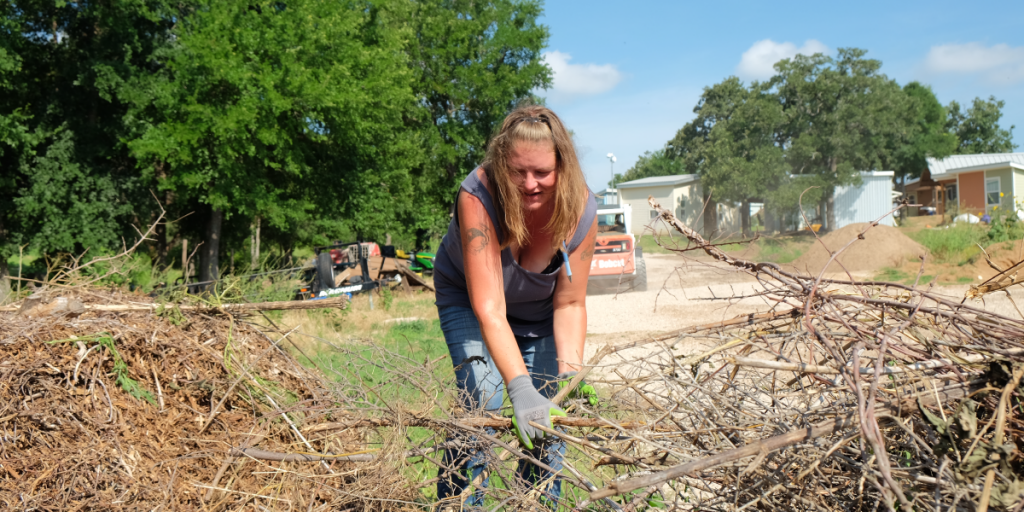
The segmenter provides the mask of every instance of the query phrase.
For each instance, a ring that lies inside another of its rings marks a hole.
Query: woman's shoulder
[[[468,174],[461,184],[461,190],[467,192],[471,195],[482,198],[482,194],[485,193],[491,197],[491,191],[489,182],[485,171],[483,167],[479,166]]]

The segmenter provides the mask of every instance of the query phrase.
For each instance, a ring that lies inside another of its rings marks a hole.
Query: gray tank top
[[[545,337],[553,334],[553,296],[559,272],[563,272],[560,264],[561,254],[556,253],[551,265],[539,274],[522,268],[513,257],[510,248],[505,248],[500,254],[502,266],[507,319],[513,333],[518,336],[529,337]],[[460,231],[456,212],[437,252],[434,270],[434,279],[437,307],[452,306],[471,307],[466,281]],[[494,226],[499,243],[504,239],[492,198],[475,170],[461,183],[461,189],[480,199]],[[567,242],[570,253],[581,244],[596,216],[597,205],[595,196],[590,193],[576,231],[571,240]]]

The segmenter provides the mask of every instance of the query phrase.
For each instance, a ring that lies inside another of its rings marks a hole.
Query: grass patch
[[[926,229],[908,234],[928,249],[935,262],[961,265],[973,263],[981,252],[977,245],[986,245],[989,240],[987,228],[977,225],[962,223],[946,228],[940,229]]]
[[[901,282],[911,277],[906,273],[897,269],[889,267],[886,267],[879,272],[874,278],[875,281],[896,282]]]
[[[758,241],[759,247],[758,260],[768,262],[783,264],[788,264],[799,258],[806,250],[808,246],[808,242],[804,240],[797,240],[786,238],[765,238]]]
[[[917,278],[915,274],[910,274],[894,268],[886,267],[881,270],[873,279],[875,281],[881,281],[894,283],[898,283],[906,285],[914,285]],[[935,279],[936,275],[922,275],[920,279],[917,281],[917,285],[926,285]]]
[[[956,283],[960,284],[964,284],[971,283],[974,281],[971,277],[967,276],[961,276],[956,279]]]
[[[673,238],[671,239],[667,236],[641,235],[637,237],[637,243],[644,253],[645,254],[671,254],[673,252],[659,245],[658,244],[658,240],[672,248],[672,243],[678,239]]]

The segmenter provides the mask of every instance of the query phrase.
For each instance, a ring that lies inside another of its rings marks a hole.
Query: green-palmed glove
[[[592,385],[588,384],[585,381],[581,381],[576,388],[570,391],[567,398],[572,399],[584,399],[588,402],[590,406],[595,407],[598,405],[598,396],[596,390]],[[564,387],[569,385],[571,380],[577,375],[576,371],[562,372],[557,376],[558,382],[558,388],[560,392]]]
[[[550,429],[553,428],[552,416],[566,416],[565,412],[537,391],[533,385],[532,380],[528,375],[519,375],[507,384],[507,392],[513,408],[513,415],[512,420],[513,428],[521,443],[528,449],[534,449],[533,441],[545,438],[549,434],[530,425],[531,421]]]

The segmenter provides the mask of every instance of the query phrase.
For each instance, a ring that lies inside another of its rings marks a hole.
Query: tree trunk
[[[719,230],[718,225],[717,202],[712,198],[710,194],[705,193],[704,198],[703,220],[704,228],[704,235],[707,240],[711,240],[717,236]]]
[[[166,223],[162,221],[155,227],[154,234],[156,241],[156,261],[158,267],[166,268],[169,251],[166,229]]]
[[[200,274],[199,281],[211,281],[216,280],[219,276],[219,245],[221,238],[221,233],[223,217],[222,211],[211,207],[207,223],[203,246],[201,250]]]
[[[765,207],[763,207],[764,214],[765,234],[770,235],[774,234],[775,230],[775,216]],[[781,228],[778,230],[781,231]]]
[[[251,269],[256,271],[259,267],[260,247],[260,217],[257,216],[254,223],[251,228]]]
[[[823,212],[825,215],[825,223],[827,227],[824,232],[830,232],[836,229],[834,197],[835,193],[835,187],[834,183],[837,181],[838,177],[837,171],[838,159],[832,156],[829,161],[830,180],[831,184],[825,188],[823,200]]]
[[[187,284],[189,279],[188,250],[188,240],[183,238],[182,243],[182,252],[181,259],[182,275],[183,283]]]
[[[0,255],[0,303],[2,303],[8,299],[11,291],[8,265],[6,257]]]
[[[826,208],[826,213],[828,228],[825,232],[830,232],[837,229],[836,222],[834,188],[833,186],[827,191]]]
[[[751,236],[750,225],[750,200],[744,200],[741,204],[740,212],[742,233],[745,238]]]

